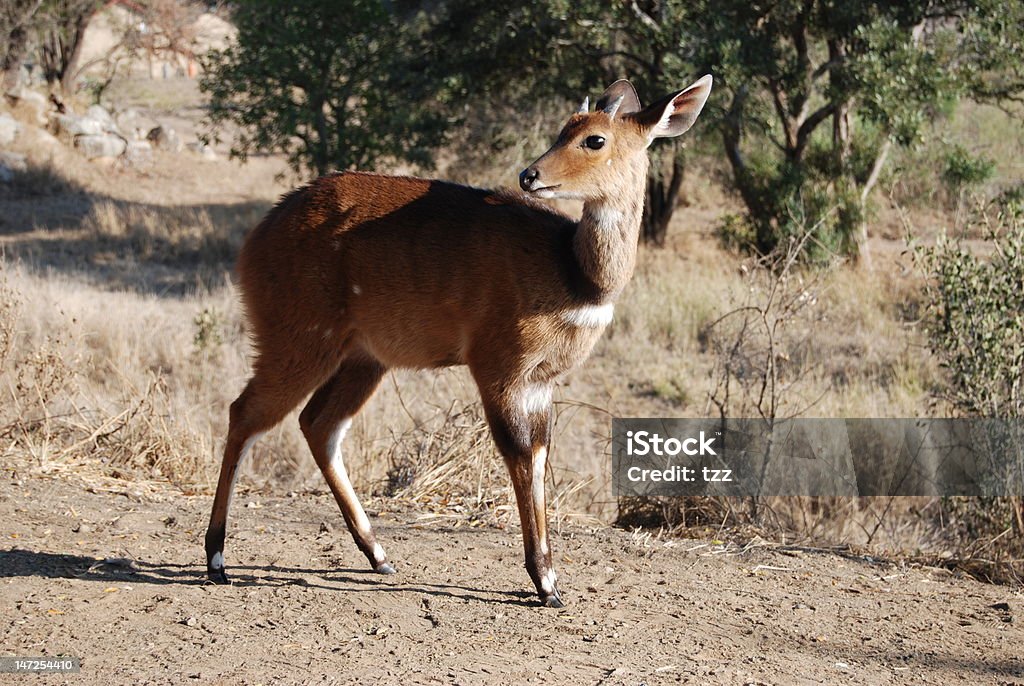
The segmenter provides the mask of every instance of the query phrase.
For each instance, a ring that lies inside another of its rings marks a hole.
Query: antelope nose
[[[531,166],[521,172],[519,179],[521,188],[525,191],[532,191],[540,177],[540,171],[535,167]]]

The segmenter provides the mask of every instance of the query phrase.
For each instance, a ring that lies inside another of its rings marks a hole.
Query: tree
[[[494,87],[526,97],[540,98],[624,76],[635,81],[641,93],[662,94],[700,73],[711,72],[717,81],[705,123],[691,143],[709,139],[705,132],[715,130],[730,168],[732,185],[745,205],[744,217],[730,225],[740,241],[765,254],[784,239],[816,225],[816,236],[807,245],[825,254],[857,253],[865,242],[868,202],[893,144],[910,145],[921,138],[929,122],[962,95],[996,100],[1020,97],[1024,56],[1015,32],[1024,20],[1022,4],[982,0],[916,0],[896,4],[874,0],[631,0],[613,3],[555,0],[493,4],[479,0],[444,2],[430,32],[435,68],[445,68],[463,101],[476,94],[493,99]],[[664,162],[652,165],[644,223],[644,237],[661,243],[676,203],[684,170],[683,148],[667,144],[657,150]]]
[[[723,147],[732,170],[733,183],[746,208],[747,239],[757,251],[769,252],[784,238],[798,233],[831,211],[831,216],[817,230],[816,245],[827,253],[857,253],[865,248],[869,194],[879,179],[892,144],[909,145],[920,139],[930,123],[961,96],[1007,98],[1021,92],[1019,43],[1013,34],[1013,14],[1020,20],[1021,10],[988,3],[933,0],[896,3],[830,0],[785,0],[773,4],[735,0],[694,7],[695,62],[708,65],[719,77],[717,90],[724,101],[720,123]]]
[[[90,21],[101,5],[100,0],[44,0],[38,14],[38,39],[40,46],[40,62],[47,82],[51,88],[58,86],[66,95],[74,91],[74,80],[78,73],[78,66],[84,35]]]
[[[430,106],[424,81],[404,68],[403,57],[417,53],[410,30],[379,0],[317,0],[299,4],[275,0],[252,0],[238,5],[233,16],[239,32],[233,44],[206,57],[200,88],[211,96],[209,121],[216,128],[232,122],[241,129],[231,153],[242,158],[255,151],[284,152],[295,170],[311,169],[322,175],[332,169],[369,168],[381,160],[405,160],[429,166],[432,152],[442,141],[442,120]]]
[[[10,0],[0,10],[0,85],[4,91],[13,90],[18,84],[21,69],[27,54],[32,20],[43,0]]]

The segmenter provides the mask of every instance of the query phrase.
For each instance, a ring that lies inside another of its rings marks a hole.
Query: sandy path
[[[376,516],[379,536],[400,570],[393,578],[368,573],[328,496],[237,497],[227,553],[233,587],[203,584],[201,540],[209,499],[167,492],[92,492],[70,481],[32,477],[5,470],[0,486],[0,655],[80,655],[84,667],[69,683],[301,683],[886,684],[1024,684],[1024,596],[1018,591],[957,578],[933,569],[909,568],[822,553],[755,547],[742,553],[706,542],[650,540],[617,530],[564,530],[554,538],[566,610],[536,608],[523,565],[517,532],[477,529],[421,520],[411,513]],[[102,562],[108,558],[134,558],[136,569]],[[2,683],[27,683],[25,676],[0,675]]]

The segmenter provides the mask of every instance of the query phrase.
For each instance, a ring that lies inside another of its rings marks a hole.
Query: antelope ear
[[[660,137],[675,137],[687,131],[697,119],[711,91],[712,81],[711,75],[705,75],[686,89],[669,95],[634,115],[635,120],[646,129],[649,140]]]
[[[638,112],[641,108],[640,102],[635,89],[628,80],[620,79],[609,86],[596,103],[596,110],[606,112],[613,118],[617,115],[623,115]]]

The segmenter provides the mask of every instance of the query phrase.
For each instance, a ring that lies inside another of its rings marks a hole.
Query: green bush
[[[921,250],[920,257],[929,278],[927,329],[931,348],[948,372],[946,399],[958,414],[994,417],[1018,417],[1024,414],[1024,385],[1021,380],[1024,366],[1024,208],[1018,203],[1007,203],[982,212],[975,221],[987,234],[987,250],[970,250],[959,242],[942,236],[934,247]]]
[[[987,232],[987,245],[981,250],[969,250],[962,244],[944,237],[933,247],[922,250],[920,255],[928,276],[926,325],[931,348],[948,372],[944,395],[954,414],[1012,419],[1024,415],[1024,254],[1024,206],[1012,200],[995,206],[995,213],[984,211],[973,221]],[[1024,569],[1024,501],[1020,497],[990,498],[942,498],[936,514],[956,550],[955,556],[970,567],[982,564],[975,574],[994,581],[1019,581]]]
[[[995,162],[981,155],[974,155],[961,145],[956,144],[950,147],[944,157],[943,181],[950,193],[955,197],[963,190],[977,186],[991,179],[995,170]]]

